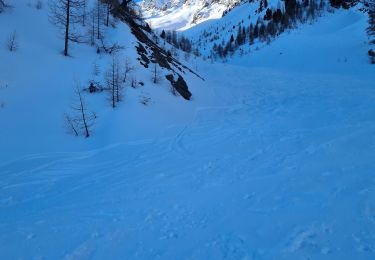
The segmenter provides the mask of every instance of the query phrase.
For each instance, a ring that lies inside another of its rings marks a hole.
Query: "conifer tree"
[[[370,38],[370,42],[371,44],[375,44],[375,2],[374,4],[370,6],[370,9],[368,13],[369,17],[368,24],[369,22],[369,24],[367,28],[367,32]]]
[[[369,18],[369,24],[367,30],[367,32],[370,38],[370,44],[374,45],[375,43],[375,3],[373,3],[370,7],[369,14],[368,12]],[[375,64],[375,51],[372,49],[371,48],[368,52],[372,64]]]
[[[161,38],[164,39],[165,39],[166,35],[165,31],[163,29],[162,32],[160,35]]]
[[[251,46],[254,42],[255,37],[254,36],[254,27],[252,23],[251,22],[249,29],[249,43]]]

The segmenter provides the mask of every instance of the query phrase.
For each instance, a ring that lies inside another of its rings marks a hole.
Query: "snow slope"
[[[284,3],[276,0],[268,0],[267,8],[265,8],[262,1],[256,0],[253,1],[233,1],[226,5],[222,3],[218,6],[219,3],[211,4],[207,6],[202,1],[188,2],[186,4],[174,6],[169,8],[166,15],[162,11],[156,12],[157,8],[151,8],[144,4],[150,1],[142,2],[140,5],[146,20],[155,30],[168,30],[177,29],[180,34],[190,39],[194,49],[198,49],[202,57],[210,59],[218,54],[213,54],[214,45],[220,45],[224,48],[226,44],[230,39],[232,35],[236,38],[240,26],[247,30],[250,24],[255,25],[259,19],[263,22],[267,9],[274,10],[280,9],[285,12]],[[262,41],[258,39],[250,46],[247,34],[246,39],[246,43],[239,47],[236,54],[241,53],[246,56],[250,52],[260,48],[265,45],[267,41]],[[327,13],[327,9],[334,11],[329,6],[328,1],[324,1],[325,5],[323,10],[315,10],[316,18],[306,17],[306,24],[312,23]],[[196,23],[192,22],[194,13],[201,8],[202,4],[209,15],[204,19]],[[294,27],[302,26],[299,21]],[[270,41],[274,40],[274,37],[270,37]],[[262,6],[262,10],[260,12],[260,6]],[[314,2],[318,4],[319,0]],[[220,59],[215,56],[214,59]],[[266,25],[269,22],[265,21]]]
[[[234,259],[373,259],[375,255],[375,179],[374,174],[375,135],[375,102],[374,67],[368,64],[366,55],[365,16],[355,11],[340,11],[325,17],[315,24],[283,36],[276,41],[245,58],[236,57],[230,64],[210,64],[197,61],[198,71],[206,78],[204,82],[189,76],[196,94],[191,102],[173,98],[165,92],[148,89],[156,103],[149,108],[138,105],[138,94],[129,91],[127,101],[117,112],[105,110],[103,103],[96,106],[103,109],[95,139],[81,140],[60,134],[58,111],[64,107],[69,95],[59,85],[50,90],[44,82],[65,82],[57,71],[40,74],[44,63],[53,58],[46,55],[36,66],[18,64],[15,56],[0,52],[9,64],[16,64],[29,73],[29,79],[15,76],[8,70],[0,75],[23,92],[15,92],[13,87],[6,88],[3,98],[9,99],[9,105],[0,110],[1,138],[0,155],[8,159],[0,161],[0,259]],[[78,58],[66,60],[55,54],[54,62],[60,61],[59,67],[70,73],[83,72],[84,67],[73,67]],[[52,56],[59,42],[42,41],[35,48],[44,43]],[[61,98],[50,102],[47,110],[42,103],[54,93]],[[14,55],[27,55],[27,45]],[[77,47],[75,54],[84,55],[85,47]],[[23,23],[17,29],[21,39]],[[101,102],[96,97],[90,99],[90,103]],[[19,7],[16,12],[30,12]],[[36,82],[25,85],[21,82]]]
[[[85,44],[77,45],[72,44],[70,48],[71,57],[66,58],[61,55],[64,44],[56,29],[48,20],[48,8],[46,4],[42,10],[38,10],[27,0],[13,2],[14,8],[0,16],[0,29],[2,33],[0,40],[0,103],[4,103],[4,109],[0,109],[0,125],[5,126],[0,129],[2,156],[3,162],[8,160],[36,152],[54,152],[69,151],[73,148],[77,151],[103,146],[112,141],[127,140],[144,136],[150,137],[164,130],[164,125],[180,121],[184,122],[193,116],[189,109],[194,110],[195,105],[170,95],[170,83],[164,79],[158,86],[152,83],[153,68],[146,69],[138,63],[138,55],[135,48],[137,41],[125,24],[118,24],[117,28],[108,30],[106,37],[108,44],[117,43],[125,47],[120,56],[123,61],[128,58],[135,70],[128,76],[144,82],[146,86],[135,89],[129,87],[130,80],[126,83],[125,99],[117,109],[113,110],[110,106],[107,93],[87,95],[86,99],[89,109],[95,112],[98,118],[94,132],[101,137],[94,140],[84,140],[72,138],[65,133],[63,116],[69,109],[74,99],[73,87],[76,81],[80,82],[83,88],[88,86],[88,81],[94,78],[103,82],[112,58],[108,55],[96,55],[96,48]],[[17,34],[19,49],[15,52],[9,52],[5,47],[8,37],[15,30]],[[98,64],[101,74],[96,78],[92,74],[94,62]],[[145,99],[150,99],[149,106],[145,107],[141,102]],[[195,96],[197,104],[205,96]],[[130,121],[117,124],[118,120],[123,121],[124,116]],[[192,76],[191,82],[201,81]],[[129,130],[129,124],[138,130]],[[153,112],[159,115],[155,120]],[[194,85],[191,90],[194,96]]]

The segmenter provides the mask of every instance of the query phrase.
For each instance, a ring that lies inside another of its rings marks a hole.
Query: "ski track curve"
[[[178,133],[158,139],[117,144],[85,153],[38,154],[0,165],[0,259],[11,259],[28,255],[36,259],[236,259],[373,259],[375,239],[375,183],[374,170],[375,138],[374,105],[375,89],[364,79],[341,75],[291,73],[286,75],[281,71],[263,69],[228,67],[224,76],[217,79],[207,79],[208,84],[212,85],[218,105],[199,108],[192,122],[176,128]],[[237,84],[231,82],[235,76]]]

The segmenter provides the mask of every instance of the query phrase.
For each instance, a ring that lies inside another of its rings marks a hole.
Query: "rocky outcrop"
[[[151,39],[151,30],[149,26],[130,12],[128,9],[120,5],[112,10],[113,15],[122,21],[128,24],[133,34],[134,34],[138,41],[137,51],[139,56],[138,59],[141,65],[142,65],[146,68],[150,68],[150,63],[157,63],[160,67],[165,69],[169,72],[167,78],[170,82],[173,88],[186,100],[190,100],[192,94],[189,90],[188,86],[183,76],[187,72],[195,75],[203,80],[198,74],[186,66],[170,55],[171,54],[162,48]],[[177,81],[173,80],[177,77]]]

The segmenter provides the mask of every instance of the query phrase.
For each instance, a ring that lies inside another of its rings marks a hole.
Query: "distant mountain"
[[[275,0],[232,0],[228,1],[218,0],[156,1],[145,0],[139,4],[145,19],[155,30],[175,30],[180,31],[182,35],[190,40],[194,54],[213,60],[226,60],[233,57],[237,54],[241,56],[248,54],[261,48],[265,45],[268,45],[282,34],[300,27],[304,24],[312,24],[325,15],[340,9],[346,10],[353,8],[366,12],[369,5],[366,1],[360,2],[356,0],[287,0],[283,1]]]
[[[160,29],[160,28],[172,30],[184,30],[190,28],[195,25],[211,19],[221,18],[225,12],[237,5],[242,1],[240,0],[174,0],[170,1],[160,0],[144,0],[139,3],[142,10],[144,18],[149,22],[154,29]]]

